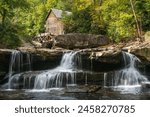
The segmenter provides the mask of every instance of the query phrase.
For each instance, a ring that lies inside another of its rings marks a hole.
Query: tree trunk
[[[132,10],[136,24],[137,32],[139,38],[141,38],[141,32],[138,19],[136,15],[133,3],[133,0],[130,0],[130,2]]]

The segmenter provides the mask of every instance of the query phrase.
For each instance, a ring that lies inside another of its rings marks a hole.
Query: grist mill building
[[[59,10],[57,9],[51,9],[48,14],[46,18],[46,22],[45,26],[46,30],[45,33],[49,33],[53,35],[57,35],[64,34],[64,26],[62,21],[61,20],[63,13],[65,13],[67,15],[71,15],[71,12]]]

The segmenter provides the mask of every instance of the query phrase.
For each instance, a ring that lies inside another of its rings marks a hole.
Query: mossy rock
[[[150,43],[150,31],[147,31],[144,36],[145,37],[145,41],[149,41]]]

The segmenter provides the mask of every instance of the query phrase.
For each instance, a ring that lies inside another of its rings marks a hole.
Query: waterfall
[[[88,85],[88,77],[86,72],[85,75],[85,85]]]
[[[123,52],[123,56],[125,67],[125,68],[121,70],[116,72],[114,78],[114,86],[120,86],[118,85],[126,86],[141,85],[141,83],[147,81],[147,78],[145,76],[141,75],[139,71],[136,68],[136,63],[141,61],[134,55],[126,52]]]
[[[104,73],[104,85],[103,83],[104,87],[107,87],[107,73]]]
[[[9,70],[8,74],[6,76],[8,79],[8,87],[10,90],[11,86],[11,81],[13,74],[16,74],[21,72],[22,71],[30,71],[31,69],[31,59],[30,54],[26,53],[28,54],[24,54],[19,51],[15,50],[13,51],[12,52],[10,61]]]
[[[31,58],[29,53],[24,54],[19,51],[15,50],[13,51],[12,52],[10,62],[9,69],[9,73],[8,73],[10,77],[13,73],[18,73],[22,71],[30,71],[31,69]]]
[[[82,65],[82,63],[80,53],[79,55],[77,50],[76,52],[70,51],[72,52],[68,52],[64,54],[60,63],[60,66],[58,68],[67,70],[66,69],[74,70],[78,68],[81,69]]]
[[[76,75],[79,70],[80,72],[80,70],[82,66],[81,56],[80,56],[79,52],[78,52],[70,51],[72,52],[67,52],[63,55],[59,66],[53,69],[48,70],[44,71],[36,72],[31,74],[30,72],[24,73],[19,73],[12,76],[12,74],[9,81],[10,87],[14,89],[17,88],[23,87],[25,89],[44,89],[55,88],[59,88],[67,86],[72,86],[76,85]]]
[[[61,61],[59,66],[54,69],[50,70],[47,71],[36,76],[34,85],[34,89],[45,89],[55,87],[59,88],[67,85],[76,85],[76,72],[78,68],[78,66],[80,66],[82,62],[81,61],[80,55],[76,52],[71,51],[71,52],[64,53],[64,54]]]

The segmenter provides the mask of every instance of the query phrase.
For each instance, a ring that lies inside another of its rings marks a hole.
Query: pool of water
[[[79,91],[70,92],[66,90],[68,89],[62,88],[56,88],[45,90],[2,90],[1,88],[0,93],[0,99],[3,100],[149,100],[150,98],[150,91],[148,88],[144,88],[140,86],[128,87],[124,87],[121,86],[117,87],[103,87],[97,91],[92,93],[81,91],[77,90]]]

